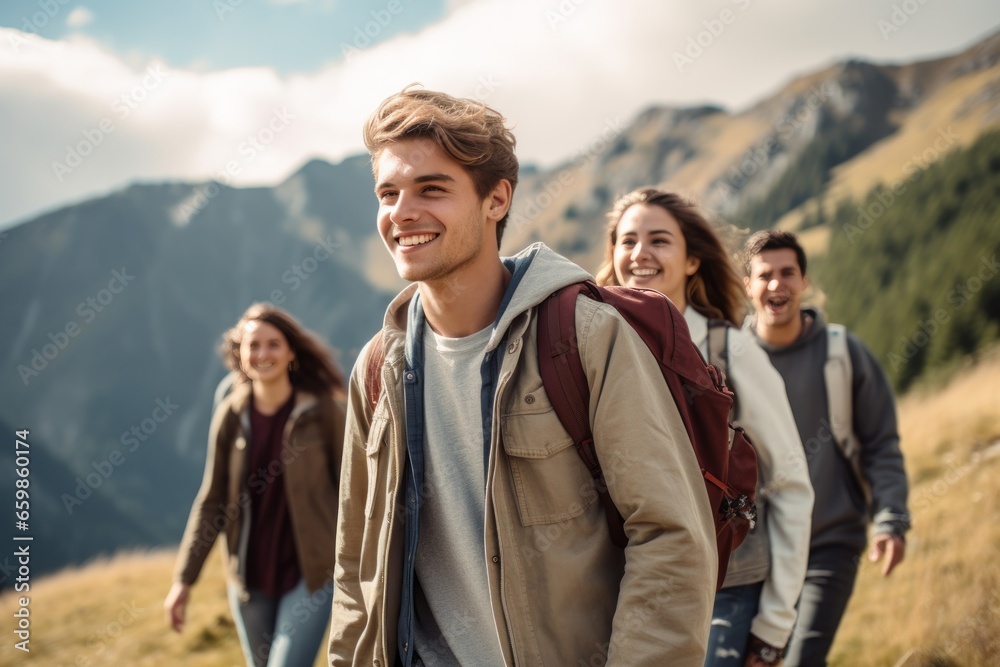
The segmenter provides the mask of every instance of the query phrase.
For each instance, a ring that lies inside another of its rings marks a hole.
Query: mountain
[[[215,351],[221,335],[253,301],[272,300],[338,347],[341,364],[349,367],[361,346],[379,326],[390,294],[367,281],[364,253],[374,213],[370,194],[371,176],[367,159],[355,158],[335,166],[314,161],[276,188],[232,189],[216,184],[147,184],[55,212],[10,230],[0,249],[0,297],[7,313],[0,335],[6,371],[0,378],[0,419],[18,429],[31,430],[34,525],[71,526],[47,553],[62,556],[53,566],[82,561],[93,554],[136,543],[157,544],[177,541],[201,476],[213,391],[225,372]],[[113,535],[99,528],[108,522],[118,527]]]
[[[603,249],[593,241],[604,223],[604,215],[615,198],[635,188],[653,184],[687,194],[730,223],[755,230],[776,225],[794,230],[818,205],[828,212],[844,197],[861,198],[878,183],[901,179],[905,168],[934,161],[948,150],[973,143],[980,134],[1000,125],[1000,33],[996,33],[956,55],[904,65],[879,65],[851,59],[799,77],[745,110],[735,113],[709,106],[687,108],[657,107],[646,110],[619,133],[583,139],[581,152],[554,170],[530,174],[519,186],[504,247],[513,250],[532,240],[544,239],[586,267],[597,267]],[[826,230],[816,229],[806,236],[810,251],[825,251]]]
[[[237,189],[218,183],[144,183],[28,221],[0,235],[0,302],[5,307],[0,339],[6,370],[0,377],[0,420],[11,429],[29,429],[35,451],[31,466],[33,526],[45,527],[51,561],[39,564],[43,571],[125,546],[176,543],[201,476],[213,390],[224,373],[215,350],[221,335],[254,300],[274,300],[337,347],[341,364],[348,370],[364,342],[378,329],[386,304],[401,284],[374,228],[375,204],[368,156],[357,156],[334,165],[314,160],[275,187]],[[881,65],[851,59],[799,77],[743,111],[733,112],[714,106],[649,108],[623,127],[610,121],[598,136],[582,139],[580,153],[552,170],[524,166],[502,249],[509,253],[540,239],[594,271],[601,259],[604,214],[616,197],[640,185],[657,184],[692,195],[718,217],[750,229],[779,225],[800,230],[811,254],[827,250],[834,214],[879,185],[910,177],[915,164],[920,174],[956,148],[971,146],[1000,121],[1000,34],[995,34],[959,54],[910,64]],[[916,323],[916,298],[904,289],[897,298],[899,310]],[[6,471],[0,475],[6,490],[15,478]]]

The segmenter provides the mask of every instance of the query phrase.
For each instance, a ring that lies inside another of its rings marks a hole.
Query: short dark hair
[[[764,251],[778,249],[792,249],[796,255],[801,274],[805,277],[807,264],[805,253],[795,234],[785,231],[771,229],[757,232],[748,239],[744,248],[744,267],[746,274],[750,276],[750,267],[752,259]]]

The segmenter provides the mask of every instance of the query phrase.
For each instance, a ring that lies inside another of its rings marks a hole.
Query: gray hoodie
[[[862,551],[865,545],[867,524],[874,514],[875,533],[892,533],[903,537],[910,524],[907,503],[908,487],[899,442],[893,393],[883,369],[863,342],[852,334],[848,333],[848,345],[853,371],[853,429],[862,446],[861,467],[872,491],[872,507],[866,507],[863,493],[849,465],[836,445],[832,434],[824,378],[824,366],[827,359],[826,321],[815,309],[802,309],[814,318],[797,341],[785,346],[777,346],[758,340],[784,381],[789,401],[804,448],[815,495],[812,523],[811,548],[839,545]]]

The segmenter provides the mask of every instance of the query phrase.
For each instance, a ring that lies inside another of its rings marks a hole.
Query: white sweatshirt
[[[727,381],[738,398],[737,424],[745,429],[756,450],[759,476],[758,509],[766,518],[764,525],[770,548],[770,566],[753,581],[740,581],[738,585],[764,580],[758,612],[751,625],[751,633],[773,646],[784,647],[788,642],[796,617],[796,606],[806,574],[811,530],[811,518],[814,497],[803,448],[787,398],[783,381],[753,336],[730,326],[727,330],[728,358]],[[708,359],[708,319],[689,306],[684,314],[693,341]]]

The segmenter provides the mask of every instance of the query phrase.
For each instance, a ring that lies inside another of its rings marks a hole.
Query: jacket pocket
[[[569,435],[562,426],[542,388],[522,396],[515,406],[504,416],[502,438],[516,495],[521,524],[527,526],[564,522],[582,514],[596,498],[595,486]]]
[[[375,418],[370,429],[366,446],[367,474],[367,489],[365,511],[365,516],[370,519],[373,514],[376,495],[380,486],[379,482],[381,455],[388,426],[388,419],[385,415]]]

